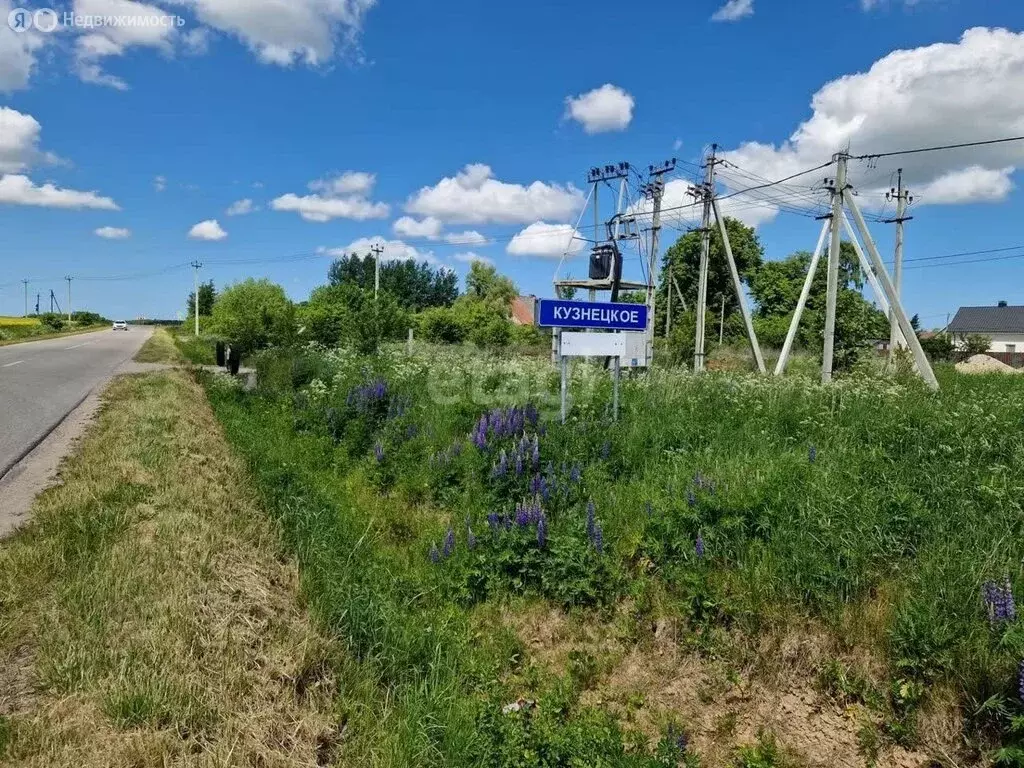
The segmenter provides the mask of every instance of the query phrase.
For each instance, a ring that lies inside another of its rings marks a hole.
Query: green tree
[[[691,232],[679,238],[663,255],[656,308],[656,326],[663,334],[665,326],[667,302],[667,291],[674,276],[683,295],[696,301],[699,276],[699,270],[702,242],[701,232]],[[726,217],[726,227],[741,280],[748,283],[761,267],[764,251],[754,229],[735,219]],[[716,297],[724,297],[727,317],[739,309],[721,237],[716,227],[711,236],[708,282],[708,294],[710,302]]]
[[[410,312],[418,312],[430,307],[449,306],[458,298],[458,278],[454,271],[444,267],[435,269],[427,264],[408,259],[385,262],[381,264],[380,287],[382,292],[390,294],[401,307]],[[330,268],[328,275],[330,285],[355,287],[372,293],[375,285],[375,259],[352,254],[334,262]]]
[[[513,281],[509,278],[500,274],[494,266],[476,260],[471,264],[469,273],[466,278],[467,296],[507,308],[511,306],[512,301],[519,295],[518,289]]]
[[[968,357],[985,353],[991,348],[991,338],[978,334],[968,334],[960,338],[960,348]]]
[[[401,338],[410,326],[409,315],[391,294],[383,292],[375,298],[372,291],[361,289],[352,284],[322,286],[314,289],[308,302],[298,308],[297,313],[302,338],[315,341],[326,346],[348,345],[364,354],[376,351],[382,342]]]
[[[211,280],[205,283],[201,283],[199,287],[199,314],[203,317],[207,317],[213,315],[213,309],[216,299],[216,293],[213,280]],[[187,312],[186,317],[193,318],[195,311],[195,291],[189,293],[187,305]]]
[[[834,363],[838,371],[852,365],[873,339],[889,337],[888,319],[862,296],[863,277],[853,244],[844,241],[841,246],[839,270]],[[801,250],[783,260],[763,263],[750,281],[750,292],[756,304],[755,328],[764,335],[759,337],[764,346],[780,347],[783,343],[805,281],[812,254]],[[822,348],[827,294],[827,270],[828,256],[826,252],[819,261],[797,337],[797,342],[804,347]]]
[[[294,307],[282,287],[266,279],[255,280],[251,278],[226,288],[217,298],[213,308],[213,329],[218,335],[222,336],[234,347],[246,353],[273,345],[288,344],[294,337]]]
[[[297,307],[296,313],[301,339],[311,340],[326,346],[336,346],[341,342],[345,328],[345,324],[352,298],[347,295],[351,292],[362,292],[357,287],[342,285],[327,285],[315,288],[308,301]]]

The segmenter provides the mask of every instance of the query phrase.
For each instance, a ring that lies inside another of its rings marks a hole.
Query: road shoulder
[[[97,418],[62,471],[62,483],[44,493],[33,508],[34,521],[0,546],[0,761],[6,765],[91,766],[173,763],[177,765],[324,765],[343,730],[332,712],[337,651],[314,629],[299,604],[297,567],[281,550],[276,530],[256,504],[244,469],[229,449],[202,390],[185,371],[167,371],[115,379],[103,397]]]

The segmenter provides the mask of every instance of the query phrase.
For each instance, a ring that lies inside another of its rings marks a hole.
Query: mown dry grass
[[[165,328],[157,328],[136,355],[134,361],[139,363],[176,364],[183,362],[184,358],[179,351],[170,333]]]
[[[63,469],[62,483],[37,501],[34,524],[0,547],[0,763],[11,766],[283,766],[329,765],[345,732],[334,713],[336,649],[312,628],[298,601],[298,578],[295,563],[281,554],[276,532],[255,504],[242,469],[225,444],[200,387],[180,371],[119,379],[108,391],[102,413],[76,456]]]
[[[659,618],[638,638],[628,605],[601,620],[584,613],[566,613],[543,602],[519,601],[498,611],[489,606],[478,610],[475,617],[482,632],[501,625],[514,631],[523,645],[525,669],[537,669],[542,676],[571,674],[584,690],[580,703],[607,709],[626,727],[638,729],[654,742],[669,722],[681,722],[706,768],[732,768],[740,749],[753,747],[767,738],[785,753],[789,765],[832,767],[920,768],[931,765],[958,765],[959,725],[955,698],[939,696],[921,716],[919,748],[907,749],[885,738],[882,713],[853,693],[830,689],[825,673],[836,665],[853,677],[862,675],[871,684],[885,684],[871,669],[877,662],[860,648],[854,653],[841,641],[810,621],[788,621],[754,639],[723,633],[702,648],[688,629],[669,617]]]

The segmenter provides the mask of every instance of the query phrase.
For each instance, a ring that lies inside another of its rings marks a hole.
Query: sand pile
[[[984,354],[980,354],[974,356],[963,362],[957,364],[956,368],[958,372],[968,374],[1003,373],[1021,373],[1022,371],[1014,368],[994,358]]]

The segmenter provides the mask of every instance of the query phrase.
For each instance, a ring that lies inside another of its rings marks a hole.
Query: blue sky
[[[626,160],[642,168],[673,156],[698,164],[708,143],[718,143],[728,161],[721,191],[736,191],[754,175],[773,179],[818,164],[849,142],[854,154],[1024,134],[1024,8],[1011,0],[917,0],[788,0],[733,0],[719,21],[720,0],[644,4],[456,1],[400,4],[389,0],[294,0],[288,15],[274,15],[271,0],[74,0],[79,15],[181,15],[184,26],[63,28],[51,33],[11,31],[4,22],[11,0],[0,1],[0,217],[6,241],[0,260],[0,314],[21,314],[23,278],[31,278],[31,292],[66,291],[62,276],[74,275],[75,305],[122,317],[176,317],[192,284],[191,269],[177,266],[198,258],[219,286],[253,274],[277,280],[298,300],[325,279],[332,249],[364,248],[378,235],[390,240],[389,255],[431,259],[465,273],[470,254],[491,260],[526,292],[551,295],[551,280],[584,198],[589,167]],[[908,185],[918,196],[907,231],[907,259],[1024,245],[1018,166],[1024,162],[1024,142],[994,148],[887,159],[851,166],[866,207],[877,212],[896,166],[906,166]],[[936,267],[944,261],[908,263],[904,303],[933,327],[962,304],[1023,303],[1024,246],[1019,259]],[[805,213],[813,213],[811,188],[823,171],[773,191],[770,199],[732,211],[757,227],[770,259],[815,246],[820,223],[773,206],[783,192]],[[681,164],[669,184],[666,206],[681,205],[693,166]],[[883,256],[892,252],[893,226],[873,227]],[[562,271],[583,276],[586,260],[578,255]],[[228,216],[229,206],[248,199],[254,211]],[[682,228],[694,222],[682,210],[670,223]],[[146,274],[135,279],[114,281],[87,278]]]

